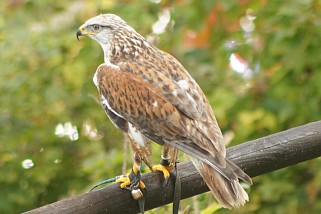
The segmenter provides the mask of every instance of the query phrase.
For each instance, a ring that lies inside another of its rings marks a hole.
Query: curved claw
[[[120,183],[121,183],[120,186],[120,188],[124,189],[125,188],[130,185],[131,185],[131,181],[129,177],[127,176],[123,176],[119,178],[117,178],[115,182]]]
[[[127,189],[133,191],[137,191],[135,190],[140,189],[142,190],[146,188],[145,184],[140,180],[140,176],[135,174],[132,174],[132,173],[127,176],[120,176],[117,178],[116,178],[115,182],[120,183],[121,183],[120,186],[122,189]]]
[[[168,183],[170,175],[170,171],[172,170],[173,166],[172,164],[167,166],[164,166],[160,164],[158,165],[156,165],[152,167],[153,171],[158,171],[162,172],[165,180],[164,181],[163,186],[166,186]]]

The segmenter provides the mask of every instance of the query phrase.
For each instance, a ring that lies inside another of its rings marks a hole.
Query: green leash
[[[89,192],[93,191],[93,190],[102,185],[115,182],[116,180],[116,178],[111,178],[106,180],[105,180],[97,184],[89,190]]]

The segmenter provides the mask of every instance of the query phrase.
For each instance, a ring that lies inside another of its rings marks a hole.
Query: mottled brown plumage
[[[179,62],[175,58],[151,45],[140,35],[120,18],[112,14],[104,14],[91,19],[79,28],[77,35],[86,35],[99,42],[104,51],[104,63],[99,66],[95,75],[94,80],[102,100],[102,104],[111,121],[120,129],[127,133],[138,146],[143,146],[150,140],[162,145],[172,146],[188,154],[199,172],[216,198],[223,207],[230,208],[242,205],[248,200],[248,196],[239,183],[238,178],[251,184],[251,179],[237,166],[225,158],[226,154],[222,134],[215,118],[213,111],[200,87]]]

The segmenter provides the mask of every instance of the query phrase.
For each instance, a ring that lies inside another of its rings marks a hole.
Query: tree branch
[[[318,121],[265,137],[238,145],[228,149],[227,154],[228,158],[244,170],[248,174],[253,177],[321,156],[321,121]],[[132,199],[129,191],[120,189],[118,184],[113,184],[96,191],[69,198],[26,212],[27,214],[50,213],[139,213],[138,202]],[[145,207],[146,211],[172,202],[173,192],[173,181],[170,181],[168,185],[163,187],[163,179],[161,174],[156,172],[153,172],[143,175],[143,180],[148,189]],[[190,197],[208,191],[208,188],[190,161],[178,164],[178,171],[181,178],[182,191],[181,193],[182,199]]]

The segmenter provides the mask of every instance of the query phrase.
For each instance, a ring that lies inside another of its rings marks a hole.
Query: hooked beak
[[[83,24],[82,27],[81,25],[77,31],[76,36],[76,37],[78,41],[80,36],[89,35],[93,35],[97,34],[93,32],[89,32],[85,30],[86,24]]]
[[[88,34],[85,30],[85,24],[84,24],[78,28],[76,35],[77,40],[79,41],[79,37],[84,35]]]
[[[83,34],[80,28],[77,30],[76,37],[79,42],[79,36],[83,36]]]

